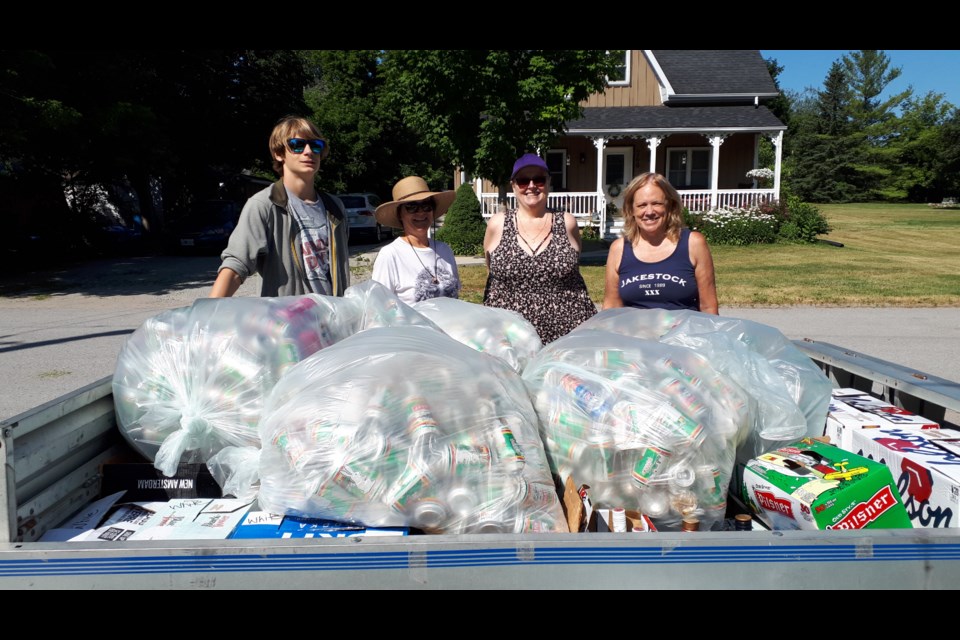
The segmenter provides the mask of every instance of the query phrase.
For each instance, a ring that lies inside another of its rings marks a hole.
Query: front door
[[[603,188],[606,201],[615,205],[617,209],[622,211],[622,193],[627,184],[632,180],[633,152],[633,147],[605,147],[603,155]]]

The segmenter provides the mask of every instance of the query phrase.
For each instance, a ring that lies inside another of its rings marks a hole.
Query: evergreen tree
[[[840,62],[834,62],[824,82],[823,89],[817,91],[815,100],[807,103],[806,110],[794,119],[795,132],[793,136],[790,161],[789,186],[792,192],[803,200],[811,202],[846,202],[859,199],[863,194],[862,183],[857,160],[852,144],[854,133],[851,123],[851,95],[846,73]]]
[[[444,217],[444,225],[437,231],[436,238],[450,245],[456,255],[481,255],[483,251],[483,241],[486,229],[486,222],[482,216],[480,203],[470,183],[464,183],[457,190],[456,198]]]

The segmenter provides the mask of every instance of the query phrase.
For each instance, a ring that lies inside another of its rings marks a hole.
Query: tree
[[[432,184],[450,184],[452,164],[420,143],[419,138],[387,102],[381,65],[382,50],[323,50],[302,52],[311,80],[304,93],[318,127],[330,141],[330,154],[322,166],[319,177],[320,188],[334,192],[373,192],[386,199],[392,186],[401,178],[410,175],[419,175]]]
[[[919,98],[909,97],[902,104],[901,116],[896,120],[896,130],[888,142],[889,154],[896,165],[885,194],[888,199],[906,199],[917,202],[940,201],[945,194],[949,173],[944,164],[950,156],[950,150],[944,144],[944,137],[947,133],[946,127],[953,105],[945,101],[943,94],[929,92],[926,96]]]
[[[847,144],[856,156],[855,167],[860,178],[859,183],[865,199],[889,198],[891,194],[891,182],[896,171],[896,150],[892,145],[897,125],[897,117],[894,110],[912,95],[912,87],[884,99],[880,98],[889,84],[901,75],[900,67],[890,68],[890,59],[884,52],[876,50],[859,50],[843,56],[842,61],[847,77],[851,97],[849,111],[851,130]]]
[[[816,92],[816,98],[804,103],[804,110],[793,118],[794,133],[792,137],[789,164],[789,186],[792,192],[802,199],[811,202],[845,202],[858,199],[863,193],[855,152],[850,145],[852,131],[850,114],[851,106],[851,95],[845,69],[840,62],[835,61],[829,71],[821,90]]]
[[[486,223],[483,218],[479,201],[470,183],[464,183],[457,190],[456,198],[444,217],[444,224],[437,232],[436,238],[450,245],[456,255],[478,255],[483,253],[483,241],[486,229]]]
[[[546,147],[554,137],[565,131],[566,123],[583,115],[580,103],[590,95],[604,90],[607,76],[615,70],[619,52],[592,50],[393,50],[385,52],[383,62],[391,100],[400,114],[421,136],[425,144],[473,174],[485,177],[500,185],[503,195],[513,162],[522,153]]]

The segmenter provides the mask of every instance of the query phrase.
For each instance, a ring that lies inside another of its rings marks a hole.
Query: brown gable
[[[629,83],[624,86],[609,86],[603,94],[594,94],[580,104],[585,107],[612,107],[661,105],[660,88],[656,77],[641,50],[630,50],[630,66]]]

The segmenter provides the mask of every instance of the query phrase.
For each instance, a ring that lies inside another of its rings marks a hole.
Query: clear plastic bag
[[[790,441],[806,435],[819,435],[822,431],[830,396],[831,383],[815,364],[775,328],[755,322],[685,310],[674,311],[621,308],[604,310],[580,326],[585,329],[595,328],[690,348],[705,357],[714,368],[746,391],[755,400],[754,429],[737,455],[742,461],[767,450],[770,442]]]
[[[335,298],[310,294],[291,297],[199,299],[191,306],[171,310],[148,319],[130,336],[119,354],[112,384],[118,425],[126,439],[164,473],[171,476],[180,462],[204,462],[225,446],[259,446],[257,426],[265,396],[291,365],[357,331],[360,310],[356,304]]]
[[[523,377],[535,399],[545,447],[552,470],[565,480],[571,476],[577,484],[589,484],[594,504],[599,507],[636,509],[653,518],[659,528],[678,529],[683,516],[698,516],[705,529],[723,521],[736,447],[750,434],[753,400],[740,386],[730,382],[701,355],[686,347],[669,345],[582,326],[545,347],[524,370]]]
[[[566,524],[537,430],[537,417],[521,378],[499,359],[486,357],[434,328],[409,326],[365,330],[301,362],[271,391],[260,427],[262,441],[260,505],[276,513],[363,523],[369,526],[411,526],[433,533],[566,531]]]
[[[465,345],[503,360],[517,373],[521,373],[528,362],[543,346],[535,327],[518,313],[505,309],[484,306],[456,299],[440,297],[419,302],[412,307],[431,320],[444,332]]]

